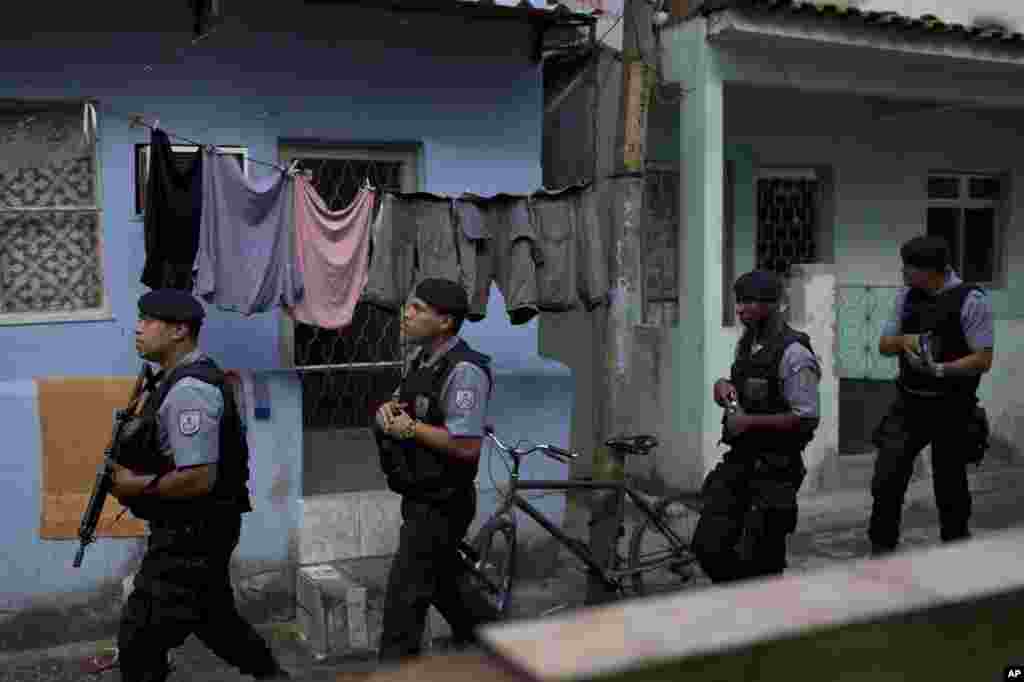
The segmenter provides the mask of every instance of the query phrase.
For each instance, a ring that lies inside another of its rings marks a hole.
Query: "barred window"
[[[820,226],[819,216],[822,200],[822,185],[816,171],[812,169],[763,169],[759,174],[757,185],[757,209],[758,213],[756,255],[756,265],[759,269],[772,270],[784,276],[794,263],[819,262],[818,245]]]
[[[81,101],[44,101],[0,100],[0,325],[99,319],[111,317],[104,289],[99,164],[87,105]]]
[[[950,249],[951,264],[965,281],[991,286],[997,284],[1001,274],[999,269],[1002,233],[1001,228],[1007,190],[1005,177],[988,175],[953,173],[932,173],[927,178],[928,200],[926,222],[927,234],[944,238]]]

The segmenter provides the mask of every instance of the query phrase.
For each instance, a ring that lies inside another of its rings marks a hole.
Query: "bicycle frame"
[[[608,481],[604,482],[542,479],[521,480],[519,473],[521,456],[509,453],[513,460],[513,468],[510,474],[510,489],[495,516],[506,514],[513,508],[518,508],[531,518],[568,549],[593,572],[601,577],[610,587],[619,589],[618,579],[642,570],[650,570],[672,561],[671,556],[639,569],[610,570],[597,560],[587,545],[578,539],[569,536],[551,522],[535,507],[521,495],[519,491],[542,490],[586,490],[593,491],[606,490],[615,492],[617,509],[616,518],[621,530],[625,511],[624,504],[627,497],[674,543],[682,547],[685,543],[668,524],[664,523],[650,503],[641,496],[625,481]]]

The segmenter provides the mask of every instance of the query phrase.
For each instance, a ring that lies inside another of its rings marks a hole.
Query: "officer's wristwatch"
[[[934,366],[934,371],[935,377],[940,378],[944,378],[945,373],[945,369],[944,364],[939,363]]]

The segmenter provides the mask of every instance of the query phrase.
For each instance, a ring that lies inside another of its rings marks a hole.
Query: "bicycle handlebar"
[[[514,457],[524,457],[535,452],[540,452],[558,461],[577,459],[578,453],[572,452],[550,444],[543,443],[537,444],[527,449],[516,448],[505,444],[500,439],[495,432],[493,427],[489,425],[485,427],[485,434],[489,438],[496,444],[498,448]]]

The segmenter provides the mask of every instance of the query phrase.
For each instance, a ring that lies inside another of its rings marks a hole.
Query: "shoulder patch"
[[[455,398],[455,403],[458,408],[464,410],[471,410],[476,406],[477,402],[476,389],[460,389],[456,391]]]
[[[179,430],[182,435],[187,436],[192,436],[199,432],[201,423],[201,414],[200,410],[184,410],[179,413]]]
[[[805,367],[798,371],[798,381],[799,385],[802,389],[807,390],[817,387],[820,378],[813,368],[809,367]]]

